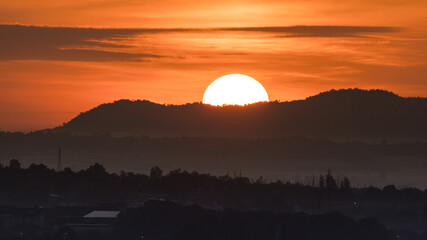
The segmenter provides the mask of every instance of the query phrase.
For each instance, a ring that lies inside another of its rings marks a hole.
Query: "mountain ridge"
[[[271,102],[257,103],[244,106],[232,106],[216,107],[200,103],[191,103],[180,105],[170,105],[153,103],[147,100],[119,100],[112,103],[106,103],[80,114],[62,126],[46,131],[65,132],[81,135],[108,134],[120,136],[137,135],[144,135],[153,137],[176,136],[252,137],[271,137],[292,136],[313,137],[335,139],[362,140],[427,140],[427,128],[424,123],[427,122],[427,98],[414,97],[406,98],[387,91],[380,90],[342,89],[327,91],[305,99],[287,102]]]

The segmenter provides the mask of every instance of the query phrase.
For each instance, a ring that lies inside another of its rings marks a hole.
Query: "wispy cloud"
[[[152,52],[152,49],[147,49],[135,51],[133,48],[132,38],[138,35],[179,32],[180,33],[209,33],[220,32],[227,33],[232,32],[244,34],[247,33],[266,33],[278,35],[280,37],[359,37],[371,34],[381,34],[402,31],[402,28],[385,27],[343,26],[302,26],[280,27],[256,27],[234,28],[169,28],[165,29],[147,28],[83,28],[30,26],[16,25],[0,25],[0,60],[51,60],[74,61],[94,61],[98,62],[109,61],[147,61],[154,58],[159,58],[164,56]]]
[[[0,25],[0,32],[0,60],[52,60],[75,61],[143,61],[152,58],[162,57],[156,54],[144,53],[135,53],[125,51],[126,45],[120,43],[120,39],[130,37],[139,31],[126,29],[109,29],[75,28],[43,27],[12,25]]]
[[[256,32],[264,32],[282,34],[287,37],[358,37],[365,36],[371,34],[391,33],[403,31],[403,28],[391,27],[385,27],[379,26],[375,27],[367,26],[291,26],[287,27],[257,27],[235,28],[223,28],[217,29],[223,31],[233,31]]]

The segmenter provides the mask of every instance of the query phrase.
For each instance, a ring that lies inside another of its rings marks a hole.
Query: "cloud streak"
[[[124,38],[128,38],[137,33],[135,30],[121,29],[104,29],[82,28],[39,27],[15,25],[0,25],[0,34],[3,38],[0,38],[0,60],[51,60],[74,61],[95,61],[99,62],[108,61],[143,61],[152,58],[159,58],[159,55],[146,53],[134,53],[125,51],[129,46],[120,43],[120,39]]]
[[[379,27],[361,26],[292,26],[288,27],[258,27],[236,28],[221,28],[217,30],[224,31],[232,31],[255,32],[274,33],[278,34],[282,34],[287,37],[358,37],[365,36],[371,34],[376,34],[393,33],[403,31],[403,28],[391,27],[385,27],[377,26]]]
[[[238,33],[243,35],[246,33],[275,34],[279,37],[360,37],[375,34],[384,34],[404,31],[400,28],[388,27],[344,26],[302,26],[280,27],[255,27],[233,28],[167,28],[163,29],[149,28],[93,28],[59,27],[26,26],[20,25],[0,25],[0,60],[49,60],[72,61],[106,62],[117,61],[129,61],[133,62],[142,61],[148,61],[166,56],[151,52],[152,49],[137,50],[133,49],[132,40],[139,35],[149,34],[172,33]]]

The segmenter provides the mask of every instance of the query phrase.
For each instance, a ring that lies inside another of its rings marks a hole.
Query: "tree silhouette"
[[[346,177],[344,177],[344,178],[340,183],[340,189],[345,190],[349,190],[351,188],[351,184],[350,180]]]
[[[320,175],[319,180],[319,188],[322,189],[325,187],[325,180],[324,176]]]
[[[153,167],[152,167],[150,171],[150,177],[153,178],[159,178],[163,175],[163,171],[157,166]]]
[[[108,174],[107,173],[104,167],[104,166],[98,163],[95,163],[95,164],[89,167],[86,171],[87,174],[97,175],[96,176]]]
[[[21,167],[21,163],[16,159],[11,159],[9,163],[9,167],[13,169],[20,169]]]
[[[335,189],[337,188],[337,184],[335,179],[334,178],[331,173],[331,171],[332,170],[328,169],[326,177],[326,187],[329,189]]]

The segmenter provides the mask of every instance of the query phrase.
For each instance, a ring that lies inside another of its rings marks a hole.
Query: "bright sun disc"
[[[259,102],[264,102],[269,100],[267,93],[263,86],[256,80],[248,76],[240,74],[230,74],[221,77],[217,79],[209,85],[204,94],[203,99],[203,103],[212,105],[216,106],[229,105],[244,105]]]

